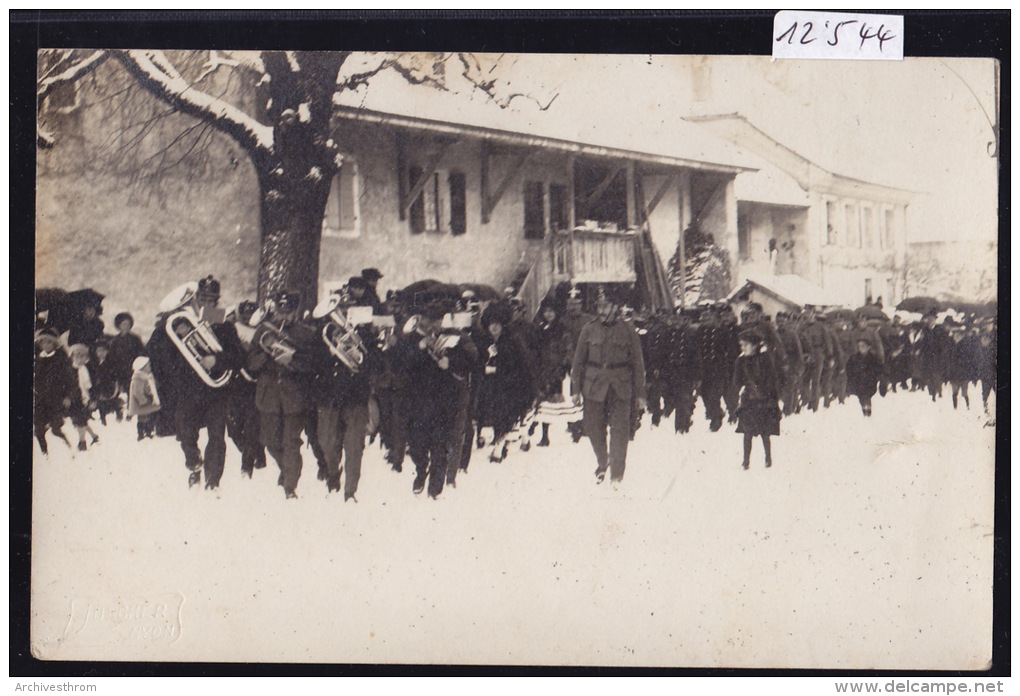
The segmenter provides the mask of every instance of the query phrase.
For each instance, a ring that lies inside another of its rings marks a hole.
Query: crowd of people
[[[223,476],[228,436],[240,453],[242,474],[249,477],[273,459],[286,498],[296,498],[305,441],[316,459],[318,479],[348,500],[356,500],[365,443],[379,440],[391,469],[401,473],[408,457],[414,466],[413,493],[438,498],[477,455],[499,463],[516,452],[549,445],[553,425],[576,443],[587,436],[596,459],[595,482],[619,486],[625,472],[627,448],[647,411],[654,427],[671,418],[677,434],[691,430],[696,400],[700,399],[711,431],[719,431],[727,419],[743,437],[743,468],[749,468],[753,439],[761,438],[767,467],[772,466],[771,437],[779,435],[781,418],[857,399],[864,417],[872,416],[872,397],[902,390],[924,390],[935,401],[948,388],[954,407],[970,407],[969,384],[979,382],[985,408],[996,379],[995,321],[927,312],[920,321],[890,320],[877,306],[821,313],[811,306],[796,314],[765,315],[759,305],[747,303],[739,316],[723,301],[673,313],[635,314],[613,288],[602,288],[587,314],[583,294],[565,284],[552,291],[533,320],[518,301],[479,288],[422,281],[381,299],[377,289],[382,273],[367,269],[312,310],[297,292],[282,291],[261,307],[252,301],[221,309],[221,283],[211,276],[176,289],[162,302],[154,331],[145,343],[133,331],[133,318],[124,312],[115,317],[116,336],[104,334],[101,294],[86,294],[65,326],[41,316],[36,335],[34,428],[39,447],[46,454],[48,433],[70,445],[62,426],[69,417],[83,451],[100,439],[90,423],[134,418],[139,439],[173,435],[179,441],[190,484],[216,490]],[[207,431],[204,451],[198,445],[201,430]]]

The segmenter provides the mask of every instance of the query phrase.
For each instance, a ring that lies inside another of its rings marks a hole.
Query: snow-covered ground
[[[401,475],[390,470],[377,444],[367,449],[357,505],[327,493],[308,451],[297,500],[285,500],[274,465],[242,479],[238,453],[230,446],[221,490],[189,489],[182,455],[174,439],[135,441],[133,422],[97,428],[102,441],[83,454],[54,443],[48,458],[36,451],[33,483],[32,638],[34,654],[44,659],[622,665],[971,669],[982,667],[991,651],[994,428],[985,427],[980,407],[954,412],[948,398],[933,404],[920,392],[876,397],[873,418],[864,419],[856,402],[785,419],[773,446],[775,466],[766,471],[758,440],[749,472],[740,468],[741,442],[730,426],[711,434],[699,406],[693,431],[683,437],[645,420],[631,447],[625,481],[619,492],[594,484],[594,458],[587,440],[573,445],[565,432],[554,430],[552,447],[513,452],[503,464],[490,463],[477,450],[468,471],[436,501],[412,494],[413,467],[408,460]]]

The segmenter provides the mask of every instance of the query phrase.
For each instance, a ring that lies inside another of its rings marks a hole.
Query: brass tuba
[[[209,356],[215,356],[223,352],[223,348],[209,324],[189,306],[185,306],[191,301],[198,287],[197,283],[187,283],[171,292],[160,304],[159,309],[163,312],[171,312],[166,318],[164,327],[170,341],[175,345],[189,365],[206,385],[215,388],[222,387],[229,382],[233,374],[231,370],[206,369],[200,359]],[[183,321],[189,328],[179,336],[174,326],[180,326]]]
[[[267,301],[265,305],[254,312],[249,320],[249,326],[256,327],[257,331],[254,339],[257,346],[277,363],[288,365],[297,351],[291,343],[282,328],[272,323],[269,319],[273,306],[272,301]]]
[[[323,341],[332,355],[352,373],[359,373],[366,359],[366,350],[354,324],[347,318],[342,307],[344,298],[340,295],[334,293],[318,304],[312,311],[312,316],[317,319],[328,318],[327,323],[322,327],[321,336]]]

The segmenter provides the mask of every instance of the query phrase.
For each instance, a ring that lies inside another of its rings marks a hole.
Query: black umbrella
[[[943,304],[938,300],[932,297],[922,296],[903,299],[897,306],[898,310],[915,313],[925,314],[931,311],[940,312],[943,308]]]
[[[837,308],[839,309],[834,309],[828,312],[826,316],[831,319],[839,319],[844,321],[851,322],[855,319],[855,315],[853,311],[845,308]]]
[[[887,321],[889,318],[878,305],[869,304],[861,307],[855,310],[855,313],[858,317],[866,319],[875,319]]]
[[[474,293],[475,299],[481,302],[488,302],[497,301],[503,298],[503,294],[490,285],[475,283],[463,283],[459,285],[461,292],[470,290]]]
[[[73,309],[69,305],[67,292],[58,288],[40,288],[35,291],[35,299],[37,323],[37,328],[46,327],[54,328],[59,334],[69,329],[72,323]]]

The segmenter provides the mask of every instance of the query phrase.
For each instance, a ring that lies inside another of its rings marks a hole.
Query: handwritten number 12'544
[[[876,29],[856,20],[847,20],[832,24],[831,35],[827,35],[830,28],[830,21],[824,23],[825,33],[822,37],[811,36],[815,29],[814,23],[809,21],[803,23],[803,31],[798,42],[803,45],[808,45],[820,38],[826,38],[826,43],[830,46],[838,45],[840,38],[840,30],[849,25],[860,24],[858,33],[861,49],[869,39],[877,39],[879,43],[879,50],[882,50],[885,42],[897,38],[883,24]],[[798,22],[795,22],[775,39],[777,43],[785,40],[789,44],[794,44],[799,26]]]

